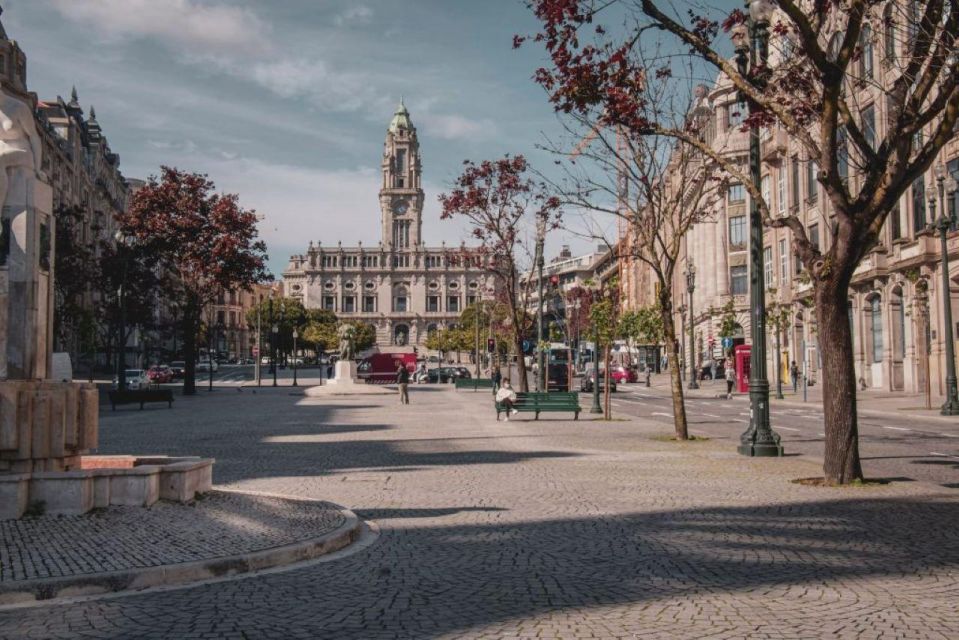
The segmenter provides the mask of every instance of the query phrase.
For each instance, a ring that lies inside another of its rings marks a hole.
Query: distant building
[[[305,254],[293,255],[283,275],[284,295],[301,299],[306,308],[322,308],[334,312],[338,318],[365,322],[375,326],[378,345],[423,344],[429,333],[455,324],[466,307],[495,293],[495,277],[485,269],[485,256],[466,247],[426,247],[422,241],[422,212],[425,196],[421,186],[421,162],[417,133],[401,100],[387,131],[382,160],[382,183],[379,195],[381,214],[381,241],[374,247],[310,244]],[[364,224],[363,219],[350,212],[357,225]]]

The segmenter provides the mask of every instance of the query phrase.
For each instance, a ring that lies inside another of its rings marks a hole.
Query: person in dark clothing
[[[398,384],[401,403],[404,404],[409,404],[408,386],[410,375],[405,365],[401,364],[398,367],[396,380]]]
[[[494,369],[491,378],[492,378],[494,394],[499,387],[502,380],[502,375],[498,367]]]
[[[796,362],[792,361],[790,368],[790,375],[794,392],[794,393],[798,392],[799,377],[800,373],[799,368]]]

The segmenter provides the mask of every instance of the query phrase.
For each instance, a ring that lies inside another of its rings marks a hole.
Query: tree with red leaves
[[[195,370],[198,337],[204,307],[214,303],[219,293],[226,290],[249,287],[265,278],[265,244],[257,239],[256,213],[240,207],[237,194],[215,194],[215,184],[204,174],[182,172],[175,168],[161,167],[161,178],[151,177],[146,186],[137,192],[127,212],[118,218],[120,229],[135,238],[138,245],[155,257],[157,269],[162,279],[161,288],[167,300],[176,303],[180,310],[185,357],[184,395],[195,394]]]
[[[528,247],[523,235],[525,226],[533,219],[549,228],[556,228],[561,218],[560,200],[549,193],[545,185],[526,176],[530,169],[525,158],[521,155],[513,157],[507,156],[494,161],[484,161],[478,164],[465,160],[463,174],[454,181],[454,187],[450,192],[439,197],[442,208],[442,220],[458,216],[464,218],[472,228],[472,235],[481,244],[475,251],[499,282],[501,297],[507,309],[510,322],[510,335],[517,361],[520,391],[528,391],[527,373],[521,345],[525,333],[531,323],[528,311],[530,301],[531,279],[520,277],[521,264],[519,253]]]
[[[747,19],[741,10],[706,9],[681,16],[652,0],[531,0],[527,2],[543,27],[532,39],[546,47],[552,66],[538,70],[534,79],[546,89],[557,112],[587,115],[609,126],[623,126],[632,136],[669,135],[697,148],[745,186],[756,203],[767,226],[789,228],[794,249],[811,280],[822,351],[825,425],[824,471],[827,483],[846,484],[863,478],[859,454],[854,360],[847,304],[850,282],[860,262],[878,247],[883,224],[908,188],[924,174],[954,134],[959,117],[959,65],[954,52],[959,30],[959,3],[942,0],[888,1],[769,0],[776,10],[769,25],[775,51],[770,66],[755,65],[744,75],[725,54],[719,30],[731,30]],[[750,113],[743,128],[778,126],[802,149],[804,159],[819,169],[814,174],[830,205],[831,240],[824,248],[810,238],[800,217],[792,212],[774,216],[742,165],[710,148],[695,131],[665,123],[643,98],[642,88],[652,74],[668,74],[671,62],[685,53],[725,76],[746,99]],[[672,38],[677,48],[653,67],[641,51],[653,38],[639,36],[658,32]],[[868,121],[858,100],[868,93],[886,116]],[[880,71],[872,60],[875,34],[882,34],[884,54]],[[600,23],[607,17],[626,27],[613,30]]]

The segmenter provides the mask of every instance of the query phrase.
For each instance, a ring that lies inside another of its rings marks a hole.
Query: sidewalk
[[[938,411],[945,398],[934,393],[931,398],[931,409],[926,409],[926,399],[924,394],[910,394],[899,392],[890,392],[878,389],[857,390],[858,413],[862,415],[888,415],[890,411],[905,417],[915,417],[927,419],[938,419],[955,424],[959,424],[959,417],[942,416]],[[790,384],[783,384],[783,400],[775,399],[776,385],[774,379],[770,384],[770,403],[772,407],[781,406],[808,407],[822,408],[822,385],[818,384],[807,387],[805,397],[801,385],[796,393]],[[684,378],[683,383],[684,397],[694,399],[712,399],[725,393],[726,385],[725,380],[699,380],[700,390],[688,390],[688,381]],[[667,394],[670,392],[670,378],[666,373],[652,376],[651,387]],[[748,400],[748,393],[734,392],[734,397],[741,397]],[[638,386],[645,386],[641,381]]]

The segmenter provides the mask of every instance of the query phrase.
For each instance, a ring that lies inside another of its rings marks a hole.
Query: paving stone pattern
[[[160,502],[147,509],[132,507],[113,507],[78,516],[48,516],[0,521],[0,584],[33,579],[83,575],[173,564],[245,554],[321,536],[334,530],[346,521],[338,507],[327,503],[214,491],[192,505]]]
[[[104,417],[102,440],[105,450],[213,456],[218,460],[214,481],[233,487],[326,499],[349,507],[381,526],[381,538],[368,548],[333,561],[226,582],[60,605],[0,612],[0,636],[7,638],[540,638],[959,638],[959,499],[942,488],[916,482],[843,489],[826,489],[792,484],[791,479],[819,474],[817,466],[804,459],[744,459],[727,439],[681,444],[654,439],[663,427],[641,420],[606,423],[559,418],[495,423],[488,394],[411,388],[411,405],[401,406],[391,397],[328,401],[291,396],[285,391],[236,394],[224,392],[177,402],[175,411],[135,412]]]

